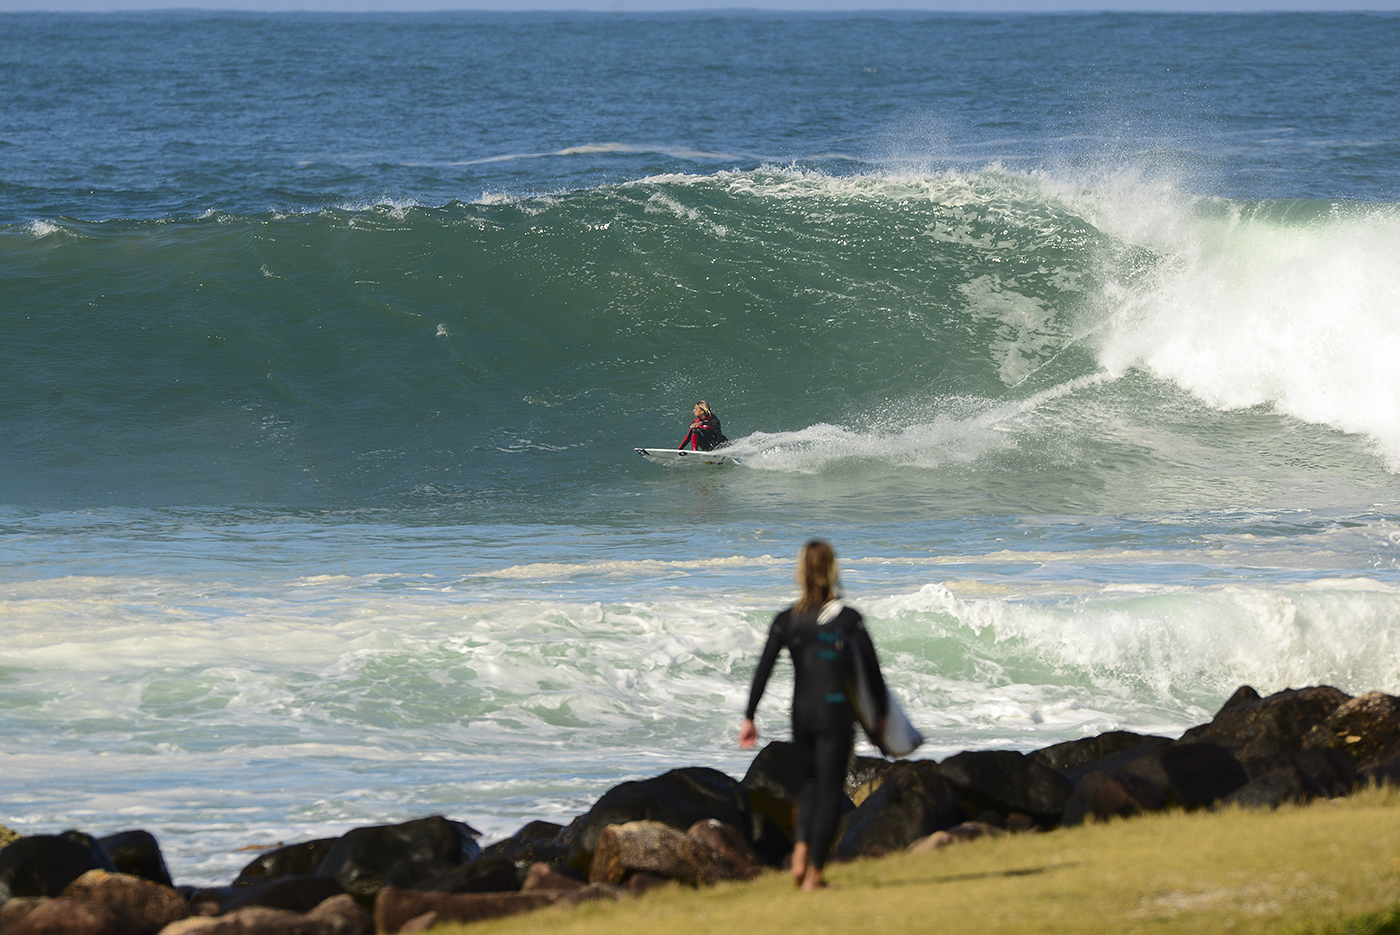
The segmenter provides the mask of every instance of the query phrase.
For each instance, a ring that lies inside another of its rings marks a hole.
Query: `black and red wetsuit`
[[[689,433],[677,448],[704,451],[713,450],[728,442],[727,438],[722,434],[719,418],[712,416],[695,418],[691,424]]]
[[[794,834],[795,842],[807,841],[811,865],[822,868],[833,844],[835,831],[840,817],[845,778],[854,741],[855,712],[847,693],[847,672],[840,646],[842,640],[860,640],[869,658],[875,659],[874,648],[859,612],[846,605],[832,619],[819,624],[819,610],[798,611],[791,607],[776,615],[752,682],[746,717],[752,720],[779,652],[786,646],[793,661],[795,681],[792,708],[792,740],[801,783]],[[875,697],[885,698],[883,678],[876,672]]]

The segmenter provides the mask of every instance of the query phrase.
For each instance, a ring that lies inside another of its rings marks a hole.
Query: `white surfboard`
[[[739,464],[738,459],[718,451],[702,451],[668,448],[636,448],[635,451],[644,458],[655,463],[671,467],[685,468]]]

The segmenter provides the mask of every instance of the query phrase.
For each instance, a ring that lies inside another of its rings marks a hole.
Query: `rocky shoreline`
[[[567,826],[538,821],[483,849],[467,823],[435,815],[395,825],[355,828],[344,835],[283,846],[260,854],[226,886],[199,889],[174,883],[154,836],[138,829],[96,839],[79,831],[21,837],[0,828],[0,935],[180,935],[192,931],[207,935],[352,935],[422,931],[439,922],[467,922],[591,900],[624,898],[665,881],[696,885],[748,879],[782,864],[789,852],[795,789],[785,742],[773,742],[759,752],[742,781],[702,766],[677,769],[653,778],[619,784]],[[1115,731],[1033,751],[969,751],[938,761],[853,758],[845,787],[850,800],[835,851],[836,860],[938,848],[985,835],[1046,832],[1064,826],[1173,808],[1261,807],[1343,796],[1372,784],[1400,784],[1400,699],[1377,691],[1354,697],[1328,686],[1288,689],[1262,698],[1248,685],[1237,690],[1210,722],[1190,729],[1179,739]]]

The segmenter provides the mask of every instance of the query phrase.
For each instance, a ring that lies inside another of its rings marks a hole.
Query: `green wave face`
[[[402,500],[431,487],[473,504],[526,505],[548,490],[597,497],[600,479],[632,446],[676,444],[695,398],[711,401],[757,480],[800,502],[813,475],[860,509],[1000,510],[1099,511],[1193,507],[1248,477],[1252,503],[1324,488],[1348,498],[1390,489],[1400,450],[1394,416],[1376,405],[1396,377],[1347,381],[1348,372],[1382,365],[1400,225],[1391,207],[1198,201],[1127,178],[1080,186],[998,170],[925,176],[848,177],[772,169],[646,180],[533,198],[492,198],[437,207],[382,205],[295,215],[212,215],[190,220],[37,223],[4,230],[5,395],[17,403],[1,424],[16,498],[115,502],[357,504]],[[1287,277],[1302,256],[1311,264],[1304,277]]]

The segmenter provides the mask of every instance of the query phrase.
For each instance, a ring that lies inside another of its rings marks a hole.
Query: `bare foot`
[[[808,867],[800,885],[802,890],[806,892],[816,891],[827,887],[830,885],[824,880],[821,868],[814,867]]]
[[[799,842],[795,845],[792,857],[791,870],[795,885],[803,886],[808,872],[808,866],[807,862],[809,847],[806,842]]]

